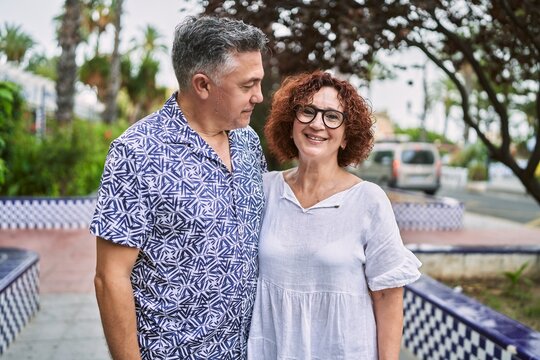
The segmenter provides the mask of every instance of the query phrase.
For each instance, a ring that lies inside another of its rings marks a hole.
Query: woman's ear
[[[346,148],[347,142],[346,138],[344,136],[343,138],[340,146],[343,151]]]
[[[209,96],[210,89],[211,83],[209,77],[204,74],[200,73],[196,73],[192,78],[192,86],[194,93],[198,95],[201,99],[207,99]]]

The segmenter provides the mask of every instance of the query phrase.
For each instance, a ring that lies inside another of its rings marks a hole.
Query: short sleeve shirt
[[[267,169],[257,134],[250,127],[229,131],[232,172],[228,170],[218,156],[200,136],[190,128],[173,95],[160,110],[137,122],[111,144],[102,177],[96,208],[90,227],[93,234],[115,243],[140,249],[131,277],[136,307],[139,342],[143,359],[237,359],[245,357],[247,336],[256,289],[258,238],[264,201],[262,186],[262,175]]]

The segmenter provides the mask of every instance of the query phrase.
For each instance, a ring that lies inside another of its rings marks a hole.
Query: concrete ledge
[[[492,276],[496,274],[502,275],[505,271],[515,271],[527,261],[528,265],[524,272],[526,274],[536,273],[540,272],[540,246],[511,246],[491,247],[475,246],[477,247],[459,246],[444,246],[422,245],[410,244],[406,246],[415,254],[422,263],[422,272],[438,278],[465,278],[483,276]]]
[[[2,354],[28,322],[35,314],[39,308],[39,292],[38,255],[33,251],[10,248],[0,248],[0,355]]]
[[[486,181],[471,181],[467,183],[465,187],[467,191],[477,193],[482,193],[486,191],[488,184]]]
[[[455,292],[450,288],[438,282],[427,276],[423,275],[418,281],[405,287],[404,306],[404,324],[403,345],[419,359],[497,359],[512,360],[516,359],[533,360],[540,360],[540,333],[533,330],[518,322],[503,315],[460,293]]]

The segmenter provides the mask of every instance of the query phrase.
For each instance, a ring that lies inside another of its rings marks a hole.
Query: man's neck
[[[189,94],[182,94],[178,92],[176,100],[179,107],[182,111],[185,117],[187,122],[192,129],[205,139],[222,136],[225,133],[225,129],[217,127],[215,123],[207,120],[211,118],[210,115],[205,113],[205,107],[200,104]]]
[[[177,98],[177,102],[185,117],[187,122],[192,129],[213,149],[229,171],[232,171],[232,166],[231,162],[228,135],[225,129],[219,129],[210,121],[208,121],[209,116],[205,114],[203,106],[198,106],[197,102],[187,95],[180,96],[179,92]]]

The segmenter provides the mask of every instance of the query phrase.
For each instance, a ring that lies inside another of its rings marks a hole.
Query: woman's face
[[[329,128],[324,124],[322,119],[323,113],[319,111],[311,122],[304,124],[295,118],[292,131],[294,143],[299,150],[299,161],[333,161],[337,163],[338,148],[346,146],[345,133],[345,123],[341,124],[338,128],[334,129]],[[325,110],[336,110],[343,113],[344,110],[340,103],[337,90],[332,87],[324,87],[314,94],[312,102],[309,105],[316,109]]]

